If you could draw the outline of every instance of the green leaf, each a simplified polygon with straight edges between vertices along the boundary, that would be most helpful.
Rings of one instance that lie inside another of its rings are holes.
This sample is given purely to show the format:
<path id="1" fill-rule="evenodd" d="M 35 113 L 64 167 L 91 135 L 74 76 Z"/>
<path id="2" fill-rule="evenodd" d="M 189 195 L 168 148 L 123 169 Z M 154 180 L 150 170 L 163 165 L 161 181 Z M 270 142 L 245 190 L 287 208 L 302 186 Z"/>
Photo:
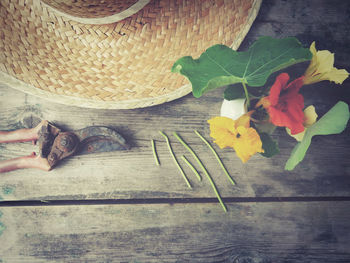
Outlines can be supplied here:
<path id="1" fill-rule="evenodd" d="M 346 127 L 347 123 L 349 119 L 349 106 L 344 102 L 340 101 L 327 112 L 323 117 L 310 127 L 306 131 L 303 140 L 296 145 L 292 151 L 291 155 L 286 164 L 285 167 L 286 170 L 293 170 L 299 162 L 303 160 L 308 149 L 311 143 L 312 136 L 321 135 L 338 134 L 342 132 Z"/>
<path id="2" fill-rule="evenodd" d="M 273 140 L 272 139 L 269 134 L 265 133 L 261 133 L 260 136 L 260 138 L 262 142 L 262 148 L 264 149 L 264 153 L 261 153 L 262 156 L 270 158 L 271 157 L 279 153 L 279 148 L 277 142 Z"/>
<path id="3" fill-rule="evenodd" d="M 241 98 L 245 98 L 245 95 L 244 90 L 242 86 L 231 86 L 231 85 L 225 89 L 224 94 L 224 99 L 229 100 L 233 100 Z"/>
<path id="4" fill-rule="evenodd" d="M 172 68 L 172 72 L 180 73 L 187 77 L 192 85 L 193 95 L 198 98 L 206 92 L 222 86 L 238 83 L 245 83 L 250 86 L 255 87 L 263 86 L 268 78 L 272 73 L 297 63 L 310 60 L 312 55 L 308 48 L 303 48 L 300 43 L 296 38 L 292 37 L 281 39 L 276 39 L 269 37 L 261 37 L 251 45 L 248 51 L 240 52 L 235 51 L 224 45 L 215 45 L 209 48 L 201 55 L 199 59 L 194 59 L 189 56 L 183 57 L 176 61 Z"/>

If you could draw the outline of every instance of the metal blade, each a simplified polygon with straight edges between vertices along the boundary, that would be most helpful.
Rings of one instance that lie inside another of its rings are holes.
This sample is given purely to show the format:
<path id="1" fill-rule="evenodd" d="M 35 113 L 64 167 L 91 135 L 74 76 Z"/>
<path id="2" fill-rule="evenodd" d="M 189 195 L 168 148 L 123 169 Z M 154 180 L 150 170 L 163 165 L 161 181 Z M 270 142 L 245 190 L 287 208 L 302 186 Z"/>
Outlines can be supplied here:
<path id="1" fill-rule="evenodd" d="M 126 141 L 119 133 L 112 129 L 107 127 L 101 126 L 91 126 L 80 130 L 74 131 L 72 132 L 79 138 L 80 142 L 79 148 L 75 154 L 85 154 L 101 152 L 108 152 L 112 151 L 127 150 L 131 148 L 126 142 Z"/>

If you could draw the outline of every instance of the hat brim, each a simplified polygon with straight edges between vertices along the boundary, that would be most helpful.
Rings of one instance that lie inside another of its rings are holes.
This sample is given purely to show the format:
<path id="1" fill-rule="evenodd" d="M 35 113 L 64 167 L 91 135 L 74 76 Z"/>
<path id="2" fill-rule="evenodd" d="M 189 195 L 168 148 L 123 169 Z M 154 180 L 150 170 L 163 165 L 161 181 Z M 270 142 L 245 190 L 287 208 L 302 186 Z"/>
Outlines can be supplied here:
<path id="1" fill-rule="evenodd" d="M 230 46 L 235 50 L 240 45 L 256 17 L 262 0 L 222 0 L 218 1 L 206 0 L 191 1 L 153 0 L 137 13 L 117 23 L 101 25 L 87 25 L 69 19 L 54 12 L 38 0 L 1 0 L 0 5 L 0 37 L 0 82 L 27 93 L 60 103 L 82 107 L 112 109 L 126 109 L 152 106 L 179 98 L 191 92 L 191 87 L 185 77 L 170 72 L 172 65 L 178 58 L 188 55 L 197 57 L 206 49 L 212 45 L 220 43 Z"/>

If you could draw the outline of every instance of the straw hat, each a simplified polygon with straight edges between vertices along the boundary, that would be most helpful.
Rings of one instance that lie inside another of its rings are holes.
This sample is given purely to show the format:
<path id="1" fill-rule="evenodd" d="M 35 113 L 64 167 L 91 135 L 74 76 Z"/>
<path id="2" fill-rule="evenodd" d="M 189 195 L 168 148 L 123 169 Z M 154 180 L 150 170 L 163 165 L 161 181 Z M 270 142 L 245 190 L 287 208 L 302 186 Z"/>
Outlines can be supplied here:
<path id="1" fill-rule="evenodd" d="M 188 94 L 191 90 L 189 83 L 183 76 L 169 72 L 177 58 L 188 55 L 197 57 L 211 45 L 222 43 L 236 49 L 242 41 L 254 20 L 260 7 L 261 0 L 41 0 L 0 0 L 0 82 L 25 92 L 60 103 L 85 107 L 111 109 L 120 109 L 144 107 L 166 102 Z"/>

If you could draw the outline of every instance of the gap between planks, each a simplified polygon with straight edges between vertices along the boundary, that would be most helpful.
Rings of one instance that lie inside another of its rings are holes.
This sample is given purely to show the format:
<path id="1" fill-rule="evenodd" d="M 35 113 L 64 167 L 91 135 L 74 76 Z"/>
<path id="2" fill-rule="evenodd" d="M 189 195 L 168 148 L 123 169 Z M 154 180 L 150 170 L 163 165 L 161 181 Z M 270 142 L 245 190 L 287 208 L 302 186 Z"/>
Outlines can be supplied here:
<path id="1" fill-rule="evenodd" d="M 7 207 L 52 206 L 61 206 L 84 205 L 123 205 L 142 204 L 146 205 L 157 204 L 187 204 L 194 203 L 192 204 L 216 203 L 218 202 L 216 198 L 150 198 L 146 199 L 97 199 L 75 200 L 33 200 L 11 201 L 4 201 L 0 202 L 0 207 Z M 260 203 L 293 202 L 329 202 L 350 201 L 350 196 L 332 196 L 316 197 L 310 196 L 308 197 L 226 197 L 222 198 L 225 203 Z"/>

